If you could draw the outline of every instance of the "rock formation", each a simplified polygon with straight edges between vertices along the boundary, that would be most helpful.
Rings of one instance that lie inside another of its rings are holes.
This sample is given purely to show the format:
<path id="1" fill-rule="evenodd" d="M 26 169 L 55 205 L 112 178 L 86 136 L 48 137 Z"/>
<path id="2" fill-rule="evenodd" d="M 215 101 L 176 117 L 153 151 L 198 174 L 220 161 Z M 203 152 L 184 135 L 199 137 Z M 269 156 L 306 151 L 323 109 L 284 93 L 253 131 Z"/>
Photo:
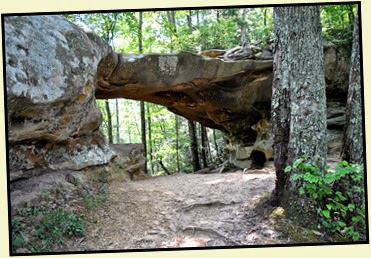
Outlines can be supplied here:
<path id="1" fill-rule="evenodd" d="M 81 169 L 87 166 L 107 163 L 113 155 L 99 129 L 102 117 L 95 100 L 96 70 L 101 59 L 109 54 L 111 50 L 109 46 L 92 32 L 85 31 L 60 16 L 52 15 L 50 16 L 29 16 L 5 17 L 4 21 L 5 37 L 6 79 L 8 143 L 10 180 L 26 177 L 48 170 Z"/>
<path id="2" fill-rule="evenodd" d="M 273 60 L 250 60 L 226 61 L 210 57 L 214 55 L 198 55 L 186 52 L 175 54 L 154 54 L 138 55 L 113 52 L 109 45 L 91 31 L 85 31 L 62 17 L 56 15 L 30 16 L 4 17 L 5 31 L 6 85 L 9 168 L 11 180 L 27 177 L 50 170 L 78 170 L 90 166 L 108 163 L 115 155 L 115 151 L 109 146 L 99 129 L 103 117 L 96 105 L 95 98 L 127 98 L 151 102 L 163 105 L 173 112 L 212 128 L 219 129 L 226 133 L 231 140 L 233 154 L 243 167 L 251 163 L 250 156 L 263 155 L 267 160 L 271 157 L 269 125 L 272 72 Z M 326 78 L 329 93 L 336 92 L 338 97 L 346 96 L 346 82 L 338 81 L 338 76 L 333 74 L 339 71 L 347 78 L 345 60 L 350 57 L 345 54 L 338 55 L 339 51 L 334 45 L 325 48 Z M 339 124 L 341 115 L 332 115 L 328 117 Z"/>

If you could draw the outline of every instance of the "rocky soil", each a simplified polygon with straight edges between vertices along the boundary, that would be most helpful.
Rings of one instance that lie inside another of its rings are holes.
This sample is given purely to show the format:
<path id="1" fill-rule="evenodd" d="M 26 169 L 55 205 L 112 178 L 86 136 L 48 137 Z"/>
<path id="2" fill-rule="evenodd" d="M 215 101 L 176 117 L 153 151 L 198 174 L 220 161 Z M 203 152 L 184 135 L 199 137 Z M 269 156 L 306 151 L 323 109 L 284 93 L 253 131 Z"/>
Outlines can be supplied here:
<path id="1" fill-rule="evenodd" d="M 281 208 L 273 208 L 265 203 L 274 187 L 275 172 L 271 163 L 270 166 L 260 169 L 227 173 L 197 174 L 186 174 L 182 173 L 160 177 L 151 177 L 136 181 L 123 181 L 115 180 L 109 183 L 99 173 L 91 174 L 70 174 L 78 181 L 71 181 L 71 176 L 52 176 L 44 175 L 34 181 L 33 190 L 37 181 L 39 186 L 53 185 L 53 181 L 58 182 L 59 190 L 55 192 L 51 186 L 46 197 L 45 190 L 38 189 L 44 196 L 29 202 L 22 208 L 13 207 L 14 218 L 25 225 L 25 233 L 27 242 L 41 244 L 40 240 L 31 235 L 36 229 L 37 221 L 40 221 L 43 215 L 42 207 L 53 210 L 60 208 L 82 215 L 85 221 L 85 233 L 52 245 L 47 248 L 33 249 L 28 244 L 15 250 L 16 253 L 53 251 L 58 252 L 90 251 L 95 250 L 125 250 L 196 247 L 235 246 L 319 242 L 326 241 L 322 233 L 301 228 L 285 218 L 285 211 Z M 100 191 L 89 190 L 93 196 L 98 196 L 101 189 L 105 189 L 104 200 L 89 206 L 82 196 L 86 197 L 88 181 L 95 180 L 95 186 Z M 16 194 L 17 190 L 13 190 L 13 201 L 17 201 Z M 42 210 L 39 214 L 31 214 L 36 209 Z M 86 186 L 82 188 L 77 186 L 82 183 Z M 63 177 L 67 180 L 62 185 Z M 30 190 L 32 184 L 28 183 Z"/>

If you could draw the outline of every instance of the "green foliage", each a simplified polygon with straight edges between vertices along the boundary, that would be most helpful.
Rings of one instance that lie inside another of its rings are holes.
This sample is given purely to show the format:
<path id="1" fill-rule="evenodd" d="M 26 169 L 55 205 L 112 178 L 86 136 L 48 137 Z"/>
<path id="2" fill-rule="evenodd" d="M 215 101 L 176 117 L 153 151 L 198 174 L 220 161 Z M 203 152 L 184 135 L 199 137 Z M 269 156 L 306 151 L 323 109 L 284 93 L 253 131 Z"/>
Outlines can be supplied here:
<path id="1" fill-rule="evenodd" d="M 355 241 L 359 240 L 360 236 L 365 234 L 365 204 L 359 201 L 360 195 L 364 194 L 363 182 L 364 176 L 363 166 L 342 161 L 338 163 L 334 171 L 329 171 L 329 166 L 325 166 L 324 172 L 316 166 L 306 162 L 306 158 L 299 158 L 294 162 L 292 167 L 290 166 L 286 167 L 285 172 L 292 172 L 292 180 L 299 181 L 303 184 L 299 189 L 299 193 L 310 197 L 317 201 L 318 207 L 318 212 L 321 218 L 323 226 L 333 232 L 337 232 Z"/>
<path id="2" fill-rule="evenodd" d="M 94 193 L 94 192 L 89 190 L 84 194 L 83 194 L 82 198 L 85 204 L 86 208 L 96 208 L 102 205 L 105 201 L 106 203 L 108 190 L 106 187 L 101 187 L 98 191 L 98 193 Z"/>
<path id="3" fill-rule="evenodd" d="M 14 252 L 17 248 L 23 247 L 26 242 L 25 232 L 24 225 L 18 220 L 15 219 L 11 221 L 12 243 L 12 248 Z"/>
<path id="4" fill-rule="evenodd" d="M 322 31 L 326 38 L 334 43 L 350 43 L 352 40 L 352 35 L 355 16 L 356 4 L 346 4 L 344 5 L 325 5 L 321 7 L 321 11 Z"/>
<path id="5" fill-rule="evenodd" d="M 82 216 L 78 216 L 69 212 L 59 209 L 51 213 L 45 215 L 41 220 L 36 223 L 36 227 L 35 236 L 41 241 L 40 245 L 32 245 L 34 251 L 43 251 L 48 250 L 54 244 L 61 244 L 65 241 L 66 237 L 71 237 L 83 235 L 85 232 L 84 228 L 85 222 Z"/>

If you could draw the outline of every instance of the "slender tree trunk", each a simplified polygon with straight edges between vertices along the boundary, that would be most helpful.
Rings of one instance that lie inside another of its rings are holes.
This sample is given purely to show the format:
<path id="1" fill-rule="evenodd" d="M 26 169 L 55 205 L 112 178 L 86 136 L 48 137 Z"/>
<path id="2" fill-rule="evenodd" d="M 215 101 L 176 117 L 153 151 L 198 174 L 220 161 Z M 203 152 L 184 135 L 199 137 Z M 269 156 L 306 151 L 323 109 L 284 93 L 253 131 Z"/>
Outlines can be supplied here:
<path id="1" fill-rule="evenodd" d="M 144 147 L 144 155 L 146 159 L 145 166 L 145 172 L 148 173 L 147 168 L 147 154 L 146 135 L 146 131 L 145 112 L 145 105 L 143 101 L 141 101 L 140 104 L 141 124 L 141 133 L 142 143 Z M 141 12 L 139 12 L 139 16 L 138 35 L 138 49 L 140 54 L 143 53 L 142 36 L 142 31 L 143 17 Z"/>
<path id="2" fill-rule="evenodd" d="M 265 28 L 267 25 L 267 9 L 264 9 L 264 18 L 263 23 Z"/>
<path id="3" fill-rule="evenodd" d="M 160 160 L 159 158 L 158 163 L 167 175 L 171 175 L 171 174 L 167 168 L 166 168 L 161 159 Z"/>
<path id="4" fill-rule="evenodd" d="M 119 118 L 119 110 L 118 99 L 116 99 L 116 143 L 119 143 L 120 141 L 120 133 Z"/>
<path id="5" fill-rule="evenodd" d="M 199 10 L 196 10 L 197 26 L 198 27 L 199 27 L 200 21 Z"/>
<path id="6" fill-rule="evenodd" d="M 176 137 L 176 158 L 177 170 L 178 174 L 180 172 L 180 168 L 179 153 L 179 116 L 175 114 L 175 121 Z"/>
<path id="7" fill-rule="evenodd" d="M 144 155 L 147 161 L 147 155 L 146 137 L 146 131 L 145 114 L 145 105 L 143 101 L 141 101 L 140 104 L 141 122 L 141 133 L 142 143 L 144 147 Z M 145 171 L 147 174 L 147 162 L 145 164 Z"/>
<path id="8" fill-rule="evenodd" d="M 213 139 L 216 152 L 217 158 L 217 160 L 220 160 L 220 155 L 217 142 L 216 131 L 217 130 L 213 129 Z"/>
<path id="9" fill-rule="evenodd" d="M 198 150 L 198 146 L 197 142 L 195 125 L 193 121 L 189 120 L 188 121 L 189 135 L 191 143 L 191 150 L 192 162 L 193 170 L 196 171 L 200 170 L 200 166 Z"/>
<path id="10" fill-rule="evenodd" d="M 175 12 L 173 11 L 167 11 L 167 16 L 169 21 L 172 26 L 172 30 L 175 35 L 177 33 L 177 29 L 175 17 Z"/>
<path id="11" fill-rule="evenodd" d="M 113 144 L 113 133 L 112 118 L 109 102 L 109 101 L 107 98 L 105 101 L 105 106 L 107 114 L 108 122 L 107 120 L 108 124 L 108 135 L 109 143 Z"/>
<path id="12" fill-rule="evenodd" d="M 292 199 L 292 205 L 296 203 L 298 186 L 289 180 L 291 174 L 284 172 L 285 167 L 301 156 L 307 156 L 311 163 L 323 169 L 326 163 L 327 150 L 326 137 L 326 104 L 324 70 L 323 51 L 319 6 L 304 6 L 302 7 L 280 7 L 274 8 L 275 40 L 274 75 L 272 97 L 272 115 L 274 143 L 274 156 L 276 172 L 275 202 L 279 203 L 283 198 L 283 194 L 287 193 L 284 198 Z M 310 205 L 301 210 L 305 212 Z M 316 211 L 308 210 L 310 214 Z"/>
<path id="13" fill-rule="evenodd" d="M 247 40 L 246 33 L 246 26 L 243 24 L 240 25 L 241 35 L 241 41 L 242 43 Z M 243 8 L 242 11 L 242 18 L 241 16 L 242 22 L 246 22 L 247 13 L 247 9 L 245 8 Z"/>
<path id="14" fill-rule="evenodd" d="M 151 169 L 151 173 L 154 174 L 153 154 L 152 143 L 152 134 L 151 123 L 150 108 L 148 104 L 147 105 L 147 115 L 148 133 L 148 139 L 149 153 Z"/>
<path id="15" fill-rule="evenodd" d="M 353 34 L 353 40 L 351 62 L 351 68 L 350 73 L 348 95 L 346 113 L 346 120 L 344 128 L 342 154 L 342 158 L 351 163 L 363 164 L 363 153 L 364 148 L 363 139 L 363 115 L 362 109 L 363 105 L 362 101 L 361 84 L 360 57 L 359 32 L 359 10 L 357 10 Z"/>
<path id="16" fill-rule="evenodd" d="M 201 150 L 201 154 L 203 166 L 205 169 L 208 165 L 208 159 L 207 161 L 208 153 L 208 143 L 206 129 L 203 125 L 200 126 L 201 136 L 201 146 L 202 146 Z"/>
<path id="17" fill-rule="evenodd" d="M 189 14 L 187 16 L 188 25 L 190 33 L 191 35 L 193 31 L 192 24 L 192 10 L 189 10 Z"/>
<path id="18" fill-rule="evenodd" d="M 143 53 L 143 44 L 142 35 L 143 19 L 142 12 L 139 12 L 139 16 L 138 33 L 138 49 L 140 54 Z"/>

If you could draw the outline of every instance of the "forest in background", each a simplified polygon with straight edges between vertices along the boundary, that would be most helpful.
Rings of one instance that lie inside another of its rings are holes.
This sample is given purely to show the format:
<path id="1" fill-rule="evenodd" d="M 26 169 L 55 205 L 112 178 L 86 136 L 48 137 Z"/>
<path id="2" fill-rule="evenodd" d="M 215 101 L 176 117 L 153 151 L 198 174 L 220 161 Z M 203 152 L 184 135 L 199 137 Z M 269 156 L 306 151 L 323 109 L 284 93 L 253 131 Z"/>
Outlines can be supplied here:
<path id="1" fill-rule="evenodd" d="M 260 8 L 242 8 L 158 11 L 75 14 L 64 15 L 69 19 L 80 26 L 90 28 L 111 45 L 115 51 L 129 53 L 174 53 L 182 51 L 197 53 L 204 50 L 213 49 L 227 49 L 240 45 L 245 41 L 258 45 L 264 49 L 269 49 L 273 52 L 273 8 L 267 7 Z M 223 160 L 223 152 L 225 141 L 223 133 L 218 130 L 207 128 L 196 122 L 192 122 L 182 117 L 172 113 L 165 107 L 149 103 L 125 99 L 96 100 L 104 119 L 101 129 L 111 143 L 145 143 L 145 148 L 147 159 L 147 173 L 151 175 L 162 175 L 177 172 L 191 172 Z M 356 9 L 355 5 L 323 5 L 321 9 L 322 30 L 326 44 L 351 44 Z M 192 138 L 197 148 L 198 164 L 192 163 Z M 195 130 L 190 129 L 194 123 Z"/>

